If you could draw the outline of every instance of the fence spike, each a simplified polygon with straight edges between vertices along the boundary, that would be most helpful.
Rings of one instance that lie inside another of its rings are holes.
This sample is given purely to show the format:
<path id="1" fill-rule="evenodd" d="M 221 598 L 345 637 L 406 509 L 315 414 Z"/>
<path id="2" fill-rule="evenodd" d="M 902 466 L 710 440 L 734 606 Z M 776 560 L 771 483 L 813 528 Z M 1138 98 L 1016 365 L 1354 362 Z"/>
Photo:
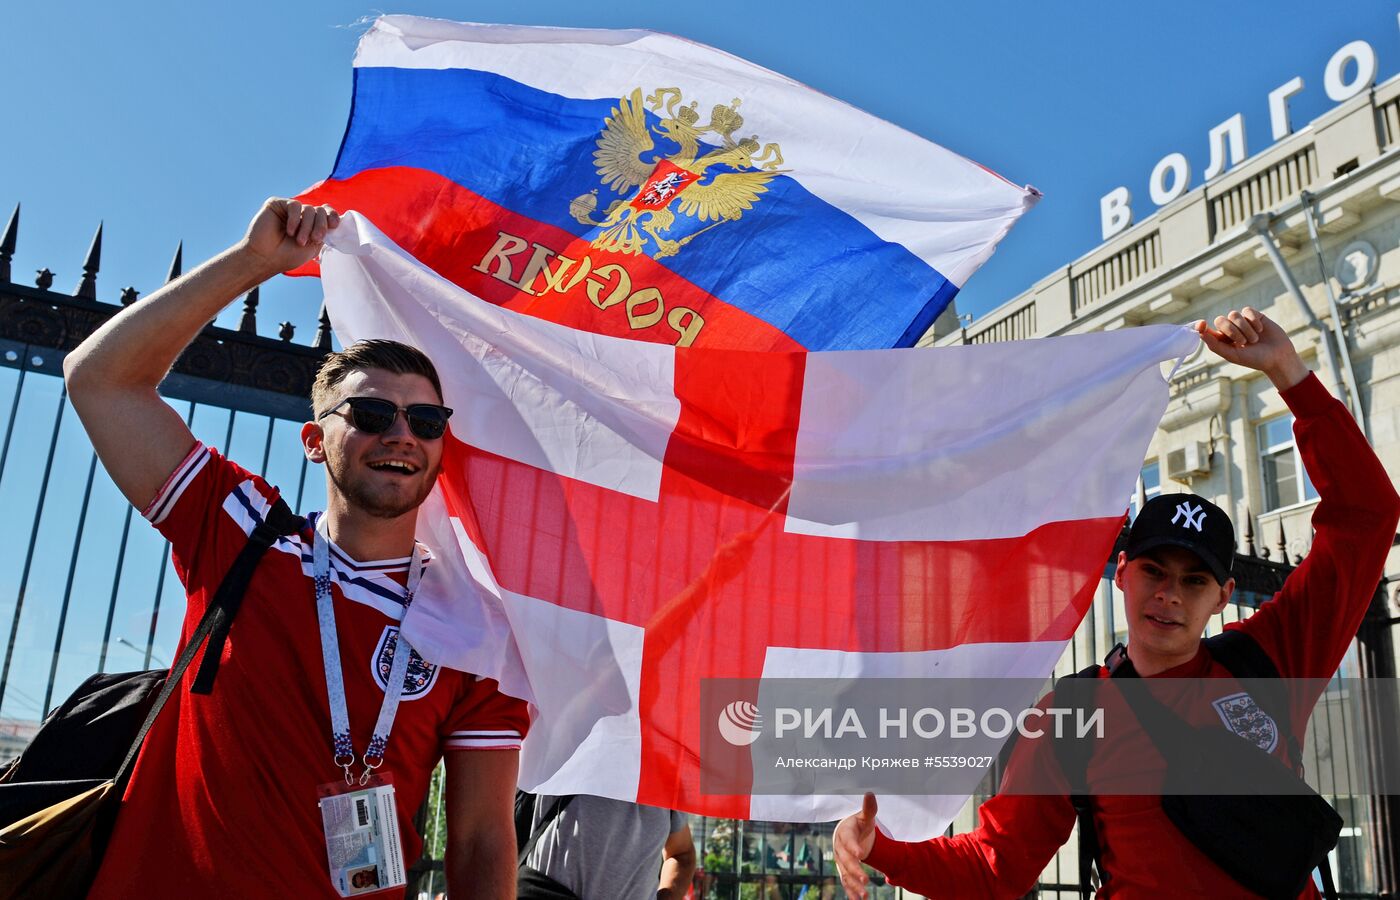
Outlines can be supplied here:
<path id="1" fill-rule="evenodd" d="M 96 300 L 96 277 L 100 268 L 101 249 L 104 224 L 100 222 L 88 251 L 87 256 L 83 264 L 83 275 L 74 293 L 76 297 L 92 300 Z"/>
<path id="2" fill-rule="evenodd" d="M 332 348 L 331 338 L 332 330 L 327 306 L 323 300 L 318 317 L 318 325 L 314 339 L 314 348 L 323 352 L 329 352 Z"/>
<path id="3" fill-rule="evenodd" d="M 19 220 L 20 204 L 17 202 L 3 234 L 0 238 L 0 281 L 11 282 L 11 263 L 17 244 L 17 236 Z"/>
<path id="4" fill-rule="evenodd" d="M 1280 561 L 1286 564 L 1288 562 L 1287 541 L 1283 521 L 1281 517 L 1279 520 L 1278 541 L 1276 545 L 1279 553 Z"/>
<path id="5" fill-rule="evenodd" d="M 1253 556 L 1257 555 L 1255 544 L 1254 524 L 1253 519 L 1252 512 L 1247 506 L 1246 511 L 1245 529 L 1246 549 L 1246 555 Z"/>
<path id="6" fill-rule="evenodd" d="M 178 245 L 171 263 L 165 283 L 170 283 L 182 275 L 182 264 L 183 242 L 182 239 Z"/>
<path id="7" fill-rule="evenodd" d="M 259 302 L 259 292 L 260 286 L 255 285 L 246 296 L 237 329 L 241 333 L 256 335 L 257 331 L 256 320 L 256 313 Z"/>

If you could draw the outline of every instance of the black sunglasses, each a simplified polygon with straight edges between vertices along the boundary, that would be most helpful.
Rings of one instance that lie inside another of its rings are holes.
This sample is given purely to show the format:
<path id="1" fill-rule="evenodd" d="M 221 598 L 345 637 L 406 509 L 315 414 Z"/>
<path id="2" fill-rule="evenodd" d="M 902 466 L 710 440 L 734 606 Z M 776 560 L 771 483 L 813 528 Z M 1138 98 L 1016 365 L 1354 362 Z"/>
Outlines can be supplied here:
<path id="1" fill-rule="evenodd" d="M 399 407 L 394 403 L 385 399 L 369 397 L 348 397 L 316 417 L 318 421 L 335 412 L 347 404 L 350 408 L 350 420 L 355 428 L 368 434 L 381 434 L 391 429 L 400 410 L 404 413 L 410 432 L 419 439 L 434 440 L 442 437 L 453 410 L 444 406 L 429 404 L 413 404 L 406 407 Z"/>

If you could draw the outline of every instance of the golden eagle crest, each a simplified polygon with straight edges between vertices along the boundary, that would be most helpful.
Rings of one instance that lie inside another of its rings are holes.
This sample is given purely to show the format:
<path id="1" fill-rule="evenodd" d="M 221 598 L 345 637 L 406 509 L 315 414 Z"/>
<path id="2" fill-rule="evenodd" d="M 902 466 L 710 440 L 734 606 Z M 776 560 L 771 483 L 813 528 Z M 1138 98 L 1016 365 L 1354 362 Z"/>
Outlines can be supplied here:
<path id="1" fill-rule="evenodd" d="M 593 157 L 603 185 L 619 196 L 607 208 L 601 221 L 592 217 L 598 206 L 597 188 L 572 200 L 569 213 L 582 224 L 603 229 L 590 243 L 601 250 L 635 254 L 647 253 L 657 259 L 671 256 L 704 231 L 740 217 L 758 201 L 772 178 L 788 170 L 778 168 L 784 161 L 778 143 L 760 144 L 755 135 L 735 140 L 734 133 L 743 125 L 736 98 L 729 106 L 715 105 L 706 124 L 700 125 L 695 101 L 682 107 L 679 88 L 659 88 L 644 100 L 661 120 L 653 129 L 648 127 L 640 87 L 611 109 Z M 687 235 L 664 236 L 676 224 L 677 212 L 707 224 Z M 669 155 L 656 147 L 652 132 L 679 148 Z M 700 139 L 711 134 L 721 142 L 717 147 Z"/>

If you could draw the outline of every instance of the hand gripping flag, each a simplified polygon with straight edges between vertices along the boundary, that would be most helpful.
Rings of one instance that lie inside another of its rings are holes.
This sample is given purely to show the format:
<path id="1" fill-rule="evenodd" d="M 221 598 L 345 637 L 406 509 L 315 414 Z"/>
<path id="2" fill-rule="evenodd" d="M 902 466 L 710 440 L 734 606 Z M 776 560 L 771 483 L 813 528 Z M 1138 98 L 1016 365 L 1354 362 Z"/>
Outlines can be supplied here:
<path id="1" fill-rule="evenodd" d="M 588 331 L 676 345 L 763 349 L 855 349 L 913 345 L 1038 194 L 887 122 L 751 63 L 679 37 L 646 32 L 462 24 L 403 16 L 379 18 L 358 44 L 351 115 L 333 173 L 301 199 L 365 213 L 394 241 L 443 277 L 496 304 Z"/>
<path id="2" fill-rule="evenodd" d="M 532 700 L 538 714 L 522 753 L 521 785 L 547 793 L 588 793 L 721 817 L 801 821 L 833 820 L 857 807 L 860 798 L 705 795 L 698 784 L 702 732 L 718 725 L 697 715 L 702 678 L 982 676 L 1045 677 L 1091 603 L 1143 454 L 1168 399 L 1158 362 L 1186 354 L 1197 340 L 1188 329 L 1166 326 L 995 345 L 878 351 L 740 351 L 677 347 L 590 334 L 486 303 L 434 274 L 354 213 L 329 237 L 322 263 L 330 312 L 342 339 L 391 338 L 420 347 L 436 361 L 453 416 L 438 486 L 420 513 L 419 533 L 444 562 L 433 571 L 457 582 L 416 602 L 403 621 L 404 634 L 427 660 L 498 678 L 505 691 Z M 923 838 L 944 829 L 963 799 L 894 797 L 882 802 L 882 820 L 897 838 Z"/>

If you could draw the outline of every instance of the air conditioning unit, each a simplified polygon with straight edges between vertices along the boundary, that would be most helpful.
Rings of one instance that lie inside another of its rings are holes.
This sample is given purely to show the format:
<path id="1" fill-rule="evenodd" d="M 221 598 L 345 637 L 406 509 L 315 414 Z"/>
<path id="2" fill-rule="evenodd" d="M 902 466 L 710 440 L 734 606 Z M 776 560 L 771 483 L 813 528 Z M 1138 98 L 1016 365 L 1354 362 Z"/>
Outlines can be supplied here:
<path id="1" fill-rule="evenodd" d="M 1189 481 L 1195 477 L 1208 474 L 1211 468 L 1211 455 L 1205 442 L 1195 441 L 1168 452 L 1166 461 L 1167 477 L 1179 481 Z"/>

